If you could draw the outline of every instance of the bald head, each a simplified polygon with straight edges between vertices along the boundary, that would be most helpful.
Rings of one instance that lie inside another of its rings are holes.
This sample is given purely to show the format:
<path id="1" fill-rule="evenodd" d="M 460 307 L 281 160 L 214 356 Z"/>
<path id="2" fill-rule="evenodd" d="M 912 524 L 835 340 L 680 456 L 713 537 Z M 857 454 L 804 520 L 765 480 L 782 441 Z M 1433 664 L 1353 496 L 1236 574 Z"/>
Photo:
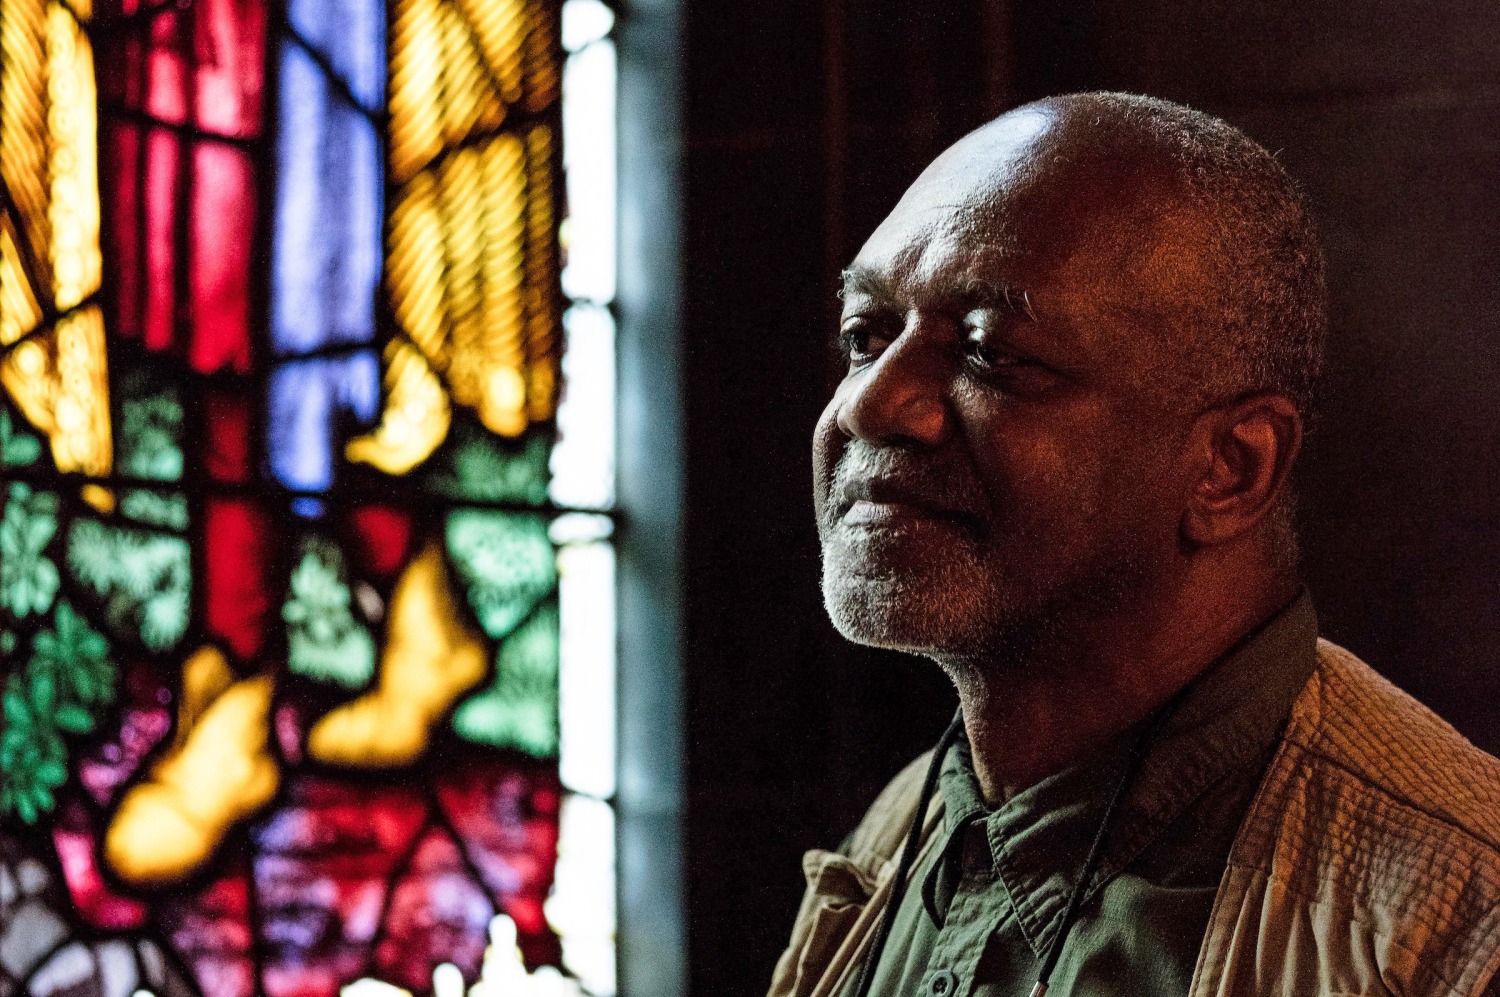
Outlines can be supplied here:
<path id="1" fill-rule="evenodd" d="M 1016 109 L 970 134 L 936 160 L 903 199 L 954 210 L 986 244 L 1073 257 L 1076 264 L 1110 272 L 1090 283 L 1123 314 L 1134 315 L 1141 343 L 1155 354 L 1154 380 L 1186 402 L 1208 404 L 1262 391 L 1290 398 L 1304 418 L 1310 415 L 1326 337 L 1326 290 L 1322 253 L 1302 197 L 1287 173 L 1267 150 L 1220 119 L 1181 105 L 1127 93 L 1084 93 L 1051 98 Z"/>

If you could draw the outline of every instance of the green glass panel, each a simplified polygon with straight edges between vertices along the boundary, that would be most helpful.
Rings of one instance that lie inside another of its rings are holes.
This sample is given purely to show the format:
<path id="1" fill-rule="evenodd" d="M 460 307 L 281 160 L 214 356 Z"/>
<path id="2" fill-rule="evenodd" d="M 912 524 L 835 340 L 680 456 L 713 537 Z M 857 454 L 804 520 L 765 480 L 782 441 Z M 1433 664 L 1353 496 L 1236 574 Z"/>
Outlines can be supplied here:
<path id="1" fill-rule="evenodd" d="M 321 538 L 309 538 L 303 542 L 300 560 L 291 574 L 288 597 L 282 608 L 282 616 L 288 627 L 288 665 L 293 672 L 351 688 L 364 686 L 374 674 L 375 646 L 370 633 L 351 613 L 351 591 L 345 580 L 342 554 L 334 544 Z"/>
<path id="2" fill-rule="evenodd" d="M 108 641 L 64 600 L 59 600 L 53 615 L 53 626 L 38 633 L 34 639 L 30 670 L 49 675 L 57 689 L 60 703 L 82 706 L 92 711 L 112 704 L 116 694 L 117 668 L 111 660 Z"/>
<path id="3" fill-rule="evenodd" d="M 546 601 L 501 644 L 497 657 L 493 683 L 461 704 L 452 721 L 456 733 L 469 740 L 494 747 L 513 748 L 537 757 L 550 758 L 557 754 L 559 742 L 558 694 L 559 620 L 556 602 Z"/>
<path id="4" fill-rule="evenodd" d="M 189 521 L 187 497 L 177 493 L 158 492 L 143 490 L 128 490 L 123 492 L 120 501 L 120 512 L 124 516 L 147 525 L 165 527 L 177 530 L 186 530 Z"/>
<path id="5" fill-rule="evenodd" d="M 53 721 L 51 705 L 45 699 L 45 688 L 34 690 L 25 673 L 15 673 L 7 680 L 3 694 L 4 731 L 0 735 L 0 814 L 14 814 L 27 824 L 34 823 L 41 814 L 51 810 L 55 804 L 53 790 L 64 782 L 67 776 L 67 752 L 60 730 Z"/>
<path id="6" fill-rule="evenodd" d="M 179 481 L 183 474 L 183 453 L 182 446 L 184 410 L 176 389 L 145 369 L 126 370 L 119 378 L 120 414 L 116 439 L 118 472 L 124 476 L 164 481 Z"/>
<path id="7" fill-rule="evenodd" d="M 448 514 L 446 536 L 448 553 L 464 585 L 468 600 L 485 632 L 494 640 L 507 636 L 556 585 L 556 560 L 544 520 L 539 516 L 462 508 Z"/>
<path id="8" fill-rule="evenodd" d="M 548 465 L 552 443 L 550 433 L 535 431 L 516 442 L 506 442 L 462 419 L 455 419 L 449 435 L 449 442 L 432 462 L 423 482 L 428 491 L 459 500 L 510 502 L 541 506 L 546 503 L 549 477 Z"/>
<path id="9" fill-rule="evenodd" d="M 9 487 L 3 518 L 0 522 L 0 602 L 17 618 L 43 613 L 51 606 L 59 586 L 59 575 L 56 565 L 43 553 L 58 529 L 58 499 L 55 494 L 32 490 L 26 483 L 12 482 Z"/>
<path id="10" fill-rule="evenodd" d="M 116 632 L 131 636 L 152 651 L 164 651 L 174 646 L 181 638 L 188 624 L 190 588 L 190 554 L 187 542 L 181 538 L 82 519 L 75 522 L 69 532 L 67 562 L 74 577 L 102 600 L 106 619 Z"/>
<path id="11" fill-rule="evenodd" d="M 33 641 L 33 652 L 24 670 L 9 675 L 0 698 L 5 723 L 0 738 L 0 813 L 16 815 L 28 824 L 55 807 L 54 790 L 66 780 L 68 754 L 64 736 L 92 733 L 104 711 L 114 702 L 118 683 L 118 670 L 110 658 L 108 642 L 64 600 L 57 600 L 51 627 L 39 631 Z"/>
<path id="12" fill-rule="evenodd" d="M 42 447 L 40 439 L 22 428 L 21 420 L 13 418 L 9 410 L 0 410 L 0 465 L 9 466 L 27 466 L 35 463 L 41 455 Z"/>

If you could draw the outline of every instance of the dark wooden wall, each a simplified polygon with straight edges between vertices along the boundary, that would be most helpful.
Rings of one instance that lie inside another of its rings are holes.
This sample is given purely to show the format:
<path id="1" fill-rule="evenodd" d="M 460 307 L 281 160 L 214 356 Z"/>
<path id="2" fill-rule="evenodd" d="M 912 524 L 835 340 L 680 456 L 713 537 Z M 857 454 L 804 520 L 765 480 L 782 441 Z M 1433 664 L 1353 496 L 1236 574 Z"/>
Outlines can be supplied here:
<path id="1" fill-rule="evenodd" d="M 964 132 L 1018 101 L 1069 89 L 1126 89 L 1183 101 L 1226 117 L 1272 148 L 1312 193 L 1330 256 L 1334 322 L 1324 422 L 1305 476 L 1307 571 L 1328 632 L 1417 694 L 1485 748 L 1500 751 L 1500 499 L 1500 7 L 1489 0 L 1395 0 L 1030 2 L 1011 9 L 1001 0 L 916 4 L 884 0 L 698 0 L 685 6 L 684 380 L 686 415 L 687 860 L 691 993 L 716 996 L 761 994 L 801 889 L 798 857 L 807 846 L 835 844 L 885 778 L 938 734 L 953 696 L 931 665 L 849 647 L 832 632 L 821 610 L 810 504 L 809 432 L 830 387 L 827 342 L 834 321 L 833 276 L 926 162 Z"/>

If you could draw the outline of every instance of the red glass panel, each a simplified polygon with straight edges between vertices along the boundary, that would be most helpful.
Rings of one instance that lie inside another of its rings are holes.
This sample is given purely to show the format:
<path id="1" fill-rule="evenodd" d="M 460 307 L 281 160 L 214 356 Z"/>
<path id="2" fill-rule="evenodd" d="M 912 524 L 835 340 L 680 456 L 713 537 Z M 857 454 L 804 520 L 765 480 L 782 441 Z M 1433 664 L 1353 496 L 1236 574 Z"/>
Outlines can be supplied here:
<path id="1" fill-rule="evenodd" d="M 256 991 L 251 953 L 252 945 L 249 914 L 250 898 L 247 878 L 242 872 L 221 878 L 193 895 L 166 900 L 157 908 L 157 921 L 166 932 L 174 949 L 187 965 L 205 997 L 253 997 Z"/>
<path id="2" fill-rule="evenodd" d="M 146 58 L 145 75 L 144 109 L 156 119 L 182 125 L 187 119 L 187 41 L 186 34 L 188 15 L 169 8 L 150 21 L 150 43 Z"/>
<path id="3" fill-rule="evenodd" d="M 162 10 L 142 23 L 134 34 L 114 38 L 98 52 L 100 97 L 146 113 L 164 123 L 179 125 L 190 123 L 206 132 L 238 138 L 252 138 L 259 134 L 263 113 L 266 6 L 264 0 L 195 0 L 191 3 L 161 4 Z M 95 8 L 98 15 L 107 18 L 133 15 L 145 6 L 158 6 L 158 0 L 102 0 Z"/>
<path id="4" fill-rule="evenodd" d="M 182 136 L 170 129 L 111 120 L 110 104 L 120 105 L 169 126 L 190 125 L 206 135 L 255 140 L 263 123 L 266 0 L 198 0 L 170 6 L 99 47 L 99 85 L 107 134 L 101 173 L 117 306 L 114 329 L 123 336 L 143 336 L 151 350 L 172 349 L 179 320 L 192 328 L 191 341 L 181 346 L 198 371 L 249 371 L 250 256 L 257 214 L 255 170 L 246 151 L 231 144 Z M 141 4 L 137 0 L 101 4 L 101 16 L 131 15 Z M 184 289 L 178 256 L 185 251 L 192 261 Z M 178 213 L 184 209 L 191 214 L 185 226 Z"/>
<path id="5" fill-rule="evenodd" d="M 412 519 L 409 512 L 387 506 L 370 505 L 356 508 L 349 515 L 358 540 L 354 547 L 358 567 L 362 573 L 383 580 L 392 576 L 405 561 L 412 533 Z"/>
<path id="6" fill-rule="evenodd" d="M 254 173 L 250 160 L 241 151 L 216 143 L 200 142 L 194 150 L 192 263 L 193 330 L 189 362 L 200 372 L 211 373 L 227 367 L 243 374 L 250 370 L 249 312 L 251 252 L 256 219 Z"/>
<path id="7" fill-rule="evenodd" d="M 195 111 L 198 127 L 214 133 L 249 138 L 259 133 L 262 118 L 266 11 L 264 0 L 195 0 L 194 12 L 197 71 Z"/>
<path id="8" fill-rule="evenodd" d="M 144 926 L 147 911 L 145 905 L 138 901 L 122 897 L 110 890 L 103 880 L 98 867 L 95 836 L 87 830 L 63 830 L 60 819 L 54 826 L 53 838 L 66 883 L 75 908 L 80 915 L 93 926 L 109 930 L 124 930 Z"/>
<path id="9" fill-rule="evenodd" d="M 520 946 L 529 966 L 558 963 L 560 944 L 546 923 L 542 907 L 551 886 L 556 859 L 561 790 L 555 771 L 542 766 L 520 766 L 493 759 L 475 759 L 448 769 L 436 784 L 438 800 L 498 906 L 516 922 Z"/>
<path id="10" fill-rule="evenodd" d="M 206 622 L 209 631 L 223 639 L 234 654 L 245 660 L 251 660 L 259 653 L 264 641 L 267 618 L 273 603 L 269 581 L 269 564 L 273 550 L 269 519 L 264 512 L 249 501 L 219 498 L 205 501 L 203 516 L 204 573 Z"/>
<path id="11" fill-rule="evenodd" d="M 202 462 L 209 476 L 218 481 L 229 483 L 249 483 L 251 471 L 251 445 L 250 441 L 252 406 L 245 395 L 211 392 L 204 395 L 205 422 L 204 426 Z"/>
<path id="12" fill-rule="evenodd" d="M 142 208 L 140 178 L 143 167 L 140 129 L 131 123 L 115 123 L 103 127 L 102 158 L 111 167 L 100 176 L 103 197 L 104 249 L 110 264 L 106 269 L 106 281 L 112 283 L 115 310 L 112 332 L 138 339 L 141 333 L 142 283 L 140 245 Z"/>
<path id="13" fill-rule="evenodd" d="M 144 190 L 145 264 L 144 270 L 145 294 L 143 321 L 144 337 L 147 347 L 154 350 L 170 349 L 175 339 L 176 233 L 177 191 L 180 165 L 178 136 L 162 129 L 150 129 L 146 137 Z"/>
<path id="14" fill-rule="evenodd" d="M 444 962 L 452 962 L 470 979 L 477 977 L 487 940 L 488 924 L 496 911 L 482 886 L 474 880 L 454 839 L 442 828 L 433 828 L 423 837 L 406 871 L 393 889 L 381 939 L 375 954 L 378 977 L 417 992 L 430 991 L 433 968 Z"/>
<path id="15" fill-rule="evenodd" d="M 267 997 L 336 997 L 340 987 L 364 974 L 396 869 L 427 821 L 428 807 L 421 794 L 407 789 L 361 786 L 308 776 L 293 783 L 286 794 L 287 806 L 276 813 L 257 836 L 255 875 L 261 934 L 264 941 L 263 978 Z"/>

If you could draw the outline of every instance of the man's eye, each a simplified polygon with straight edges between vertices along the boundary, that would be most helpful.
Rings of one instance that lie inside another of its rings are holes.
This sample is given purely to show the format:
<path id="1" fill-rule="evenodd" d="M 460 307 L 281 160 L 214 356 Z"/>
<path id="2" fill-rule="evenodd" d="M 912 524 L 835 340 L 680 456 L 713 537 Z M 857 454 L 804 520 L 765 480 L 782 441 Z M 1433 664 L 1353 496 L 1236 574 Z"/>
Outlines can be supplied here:
<path id="1" fill-rule="evenodd" d="M 847 326 L 841 330 L 839 338 L 842 351 L 851 363 L 861 363 L 872 359 L 889 345 L 889 341 L 880 335 L 866 323 L 858 323 Z"/>
<path id="2" fill-rule="evenodd" d="M 986 341 L 982 331 L 975 330 L 969 334 L 964 344 L 964 351 L 971 362 L 979 366 L 989 369 L 1012 366 L 1019 362 L 1015 357 L 996 349 Z"/>

